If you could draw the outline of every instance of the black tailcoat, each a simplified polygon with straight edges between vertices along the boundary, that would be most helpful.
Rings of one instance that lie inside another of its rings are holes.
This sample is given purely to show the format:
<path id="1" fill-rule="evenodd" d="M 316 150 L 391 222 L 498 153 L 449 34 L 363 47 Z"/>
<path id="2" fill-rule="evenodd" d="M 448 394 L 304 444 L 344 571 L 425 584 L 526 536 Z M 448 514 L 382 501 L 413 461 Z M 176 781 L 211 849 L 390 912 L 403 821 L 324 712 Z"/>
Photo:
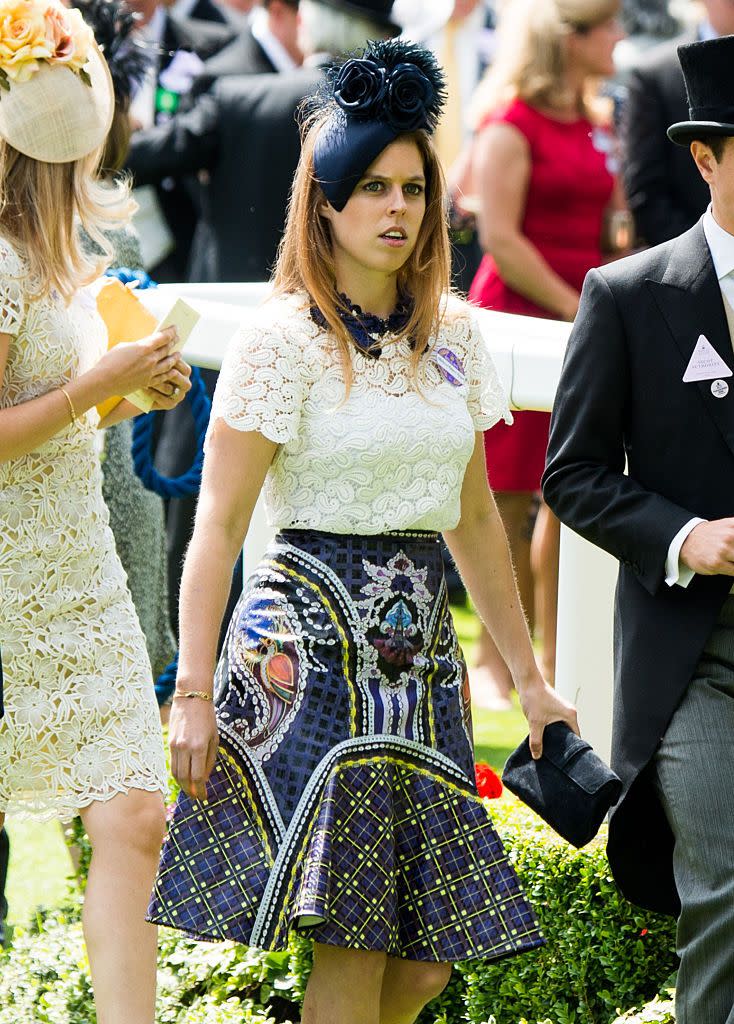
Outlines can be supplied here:
<path id="1" fill-rule="evenodd" d="M 649 780 L 648 766 L 689 681 L 733 580 L 723 576 L 696 576 L 686 589 L 664 583 L 668 546 L 679 529 L 692 518 L 715 519 L 734 515 L 734 380 L 725 399 L 712 396 L 711 381 L 683 383 L 683 377 L 699 336 L 703 334 L 731 369 L 734 357 L 720 289 L 700 222 L 683 236 L 588 274 L 568 346 L 552 419 L 547 465 L 543 480 L 544 497 L 561 521 L 620 560 L 615 612 L 615 685 L 612 764 L 624 782 L 623 798 L 611 816 L 608 852 L 613 874 L 627 898 L 647 908 L 677 914 L 678 902 L 672 872 L 672 836 Z"/>
<path id="2" fill-rule="evenodd" d="M 686 147 L 676 146 L 667 137 L 667 126 L 688 119 L 688 104 L 684 80 L 677 54 L 677 45 L 695 40 L 695 32 L 654 48 L 626 78 L 628 92 L 622 122 L 624 186 L 639 236 L 652 246 L 676 237 L 695 223 L 709 204 L 709 192 Z"/>

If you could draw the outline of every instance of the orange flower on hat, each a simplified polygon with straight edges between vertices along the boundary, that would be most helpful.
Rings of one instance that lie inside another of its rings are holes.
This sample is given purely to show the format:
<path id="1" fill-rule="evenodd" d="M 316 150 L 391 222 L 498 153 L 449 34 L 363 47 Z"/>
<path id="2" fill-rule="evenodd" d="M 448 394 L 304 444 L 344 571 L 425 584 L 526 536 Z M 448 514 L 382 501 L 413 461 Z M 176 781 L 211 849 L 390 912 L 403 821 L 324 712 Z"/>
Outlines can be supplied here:
<path id="1" fill-rule="evenodd" d="M 93 39 L 93 32 L 77 8 L 67 9 L 53 5 L 46 10 L 46 23 L 55 47 L 52 57 L 52 63 L 65 63 L 73 70 L 78 71 L 89 61 L 89 52 Z"/>
<path id="2" fill-rule="evenodd" d="M 28 81 L 39 68 L 38 60 L 48 60 L 53 56 L 48 42 L 44 9 L 29 0 L 0 0 L 0 67 L 11 80 L 18 82 Z"/>

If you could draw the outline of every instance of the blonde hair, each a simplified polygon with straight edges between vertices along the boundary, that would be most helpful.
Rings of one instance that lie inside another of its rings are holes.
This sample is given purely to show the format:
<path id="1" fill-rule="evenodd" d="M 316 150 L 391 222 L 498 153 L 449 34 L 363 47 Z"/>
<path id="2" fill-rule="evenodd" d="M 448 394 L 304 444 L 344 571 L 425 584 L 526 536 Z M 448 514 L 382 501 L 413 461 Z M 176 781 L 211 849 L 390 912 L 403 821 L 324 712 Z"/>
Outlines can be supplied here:
<path id="1" fill-rule="evenodd" d="M 313 156 L 315 141 L 329 115 L 321 112 L 306 122 L 300 159 L 292 187 L 285 230 L 279 249 L 273 281 L 275 294 L 289 294 L 305 290 L 321 312 L 337 340 L 348 395 L 352 379 L 351 356 L 354 346 L 351 336 L 338 314 L 342 306 L 336 288 L 335 267 L 329 221 L 318 210 L 327 201 L 314 173 Z M 399 293 L 410 295 L 413 305 L 411 316 L 400 336 L 412 338 L 411 372 L 416 379 L 420 359 L 440 325 L 443 313 L 442 298 L 450 289 L 451 261 L 447 214 L 448 207 L 446 183 L 440 161 L 430 136 L 422 130 L 398 136 L 400 140 L 414 141 L 421 154 L 426 180 L 426 209 L 415 248 L 397 275 Z"/>
<path id="2" fill-rule="evenodd" d="M 620 0 L 505 0 L 500 13 L 497 37 L 497 57 L 476 90 L 470 110 L 470 118 L 475 128 L 490 113 L 518 98 L 536 107 L 553 109 L 564 106 L 575 98 L 568 96 L 565 75 L 567 66 L 565 40 L 573 32 L 587 31 L 617 15 L 620 10 Z M 580 112 L 593 117 L 600 116 L 600 106 L 594 102 L 593 91 L 582 97 Z"/>
<path id="3" fill-rule="evenodd" d="M 95 279 L 109 264 L 112 258 L 112 250 L 104 234 L 128 222 L 135 208 L 128 185 L 122 182 L 102 183 L 97 178 L 99 151 L 73 162 L 53 164 L 35 160 L 20 153 L 4 140 L 0 140 L 0 232 L 18 247 L 27 262 L 34 297 L 41 297 L 55 289 L 68 301 L 76 290 Z M 102 251 L 102 256 L 89 255 L 82 247 L 79 235 L 79 221 Z"/>

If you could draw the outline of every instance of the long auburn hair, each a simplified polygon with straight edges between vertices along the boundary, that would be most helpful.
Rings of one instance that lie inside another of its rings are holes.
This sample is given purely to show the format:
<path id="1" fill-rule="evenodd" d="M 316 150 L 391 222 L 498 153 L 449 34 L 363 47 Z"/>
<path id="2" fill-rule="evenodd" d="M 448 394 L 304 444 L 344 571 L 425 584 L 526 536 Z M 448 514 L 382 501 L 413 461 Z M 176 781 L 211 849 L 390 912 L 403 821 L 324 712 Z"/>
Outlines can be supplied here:
<path id="1" fill-rule="evenodd" d="M 121 181 L 105 184 L 96 178 L 100 152 L 95 152 L 73 162 L 53 164 L 35 160 L 22 154 L 5 141 L 0 139 L 0 232 L 17 245 L 26 260 L 34 297 L 41 297 L 56 289 L 67 302 L 76 290 L 95 279 L 112 260 L 112 250 L 103 232 L 117 228 L 128 222 L 135 208 L 128 185 Z M 79 221 L 102 251 L 102 256 L 91 256 L 83 250 L 79 235 Z"/>
<path id="2" fill-rule="evenodd" d="M 318 212 L 326 198 L 314 174 L 313 155 L 316 138 L 328 119 L 328 113 L 321 111 L 311 117 L 304 125 L 301 155 L 292 186 L 284 235 L 280 244 L 273 278 L 274 296 L 305 291 L 321 312 L 337 341 L 348 396 L 352 380 L 351 353 L 355 346 L 338 313 L 342 305 L 337 292 L 332 240 L 329 221 Z M 410 296 L 413 303 L 412 314 L 400 336 L 412 338 L 411 372 L 416 379 L 421 357 L 428 347 L 432 336 L 439 328 L 444 312 L 443 297 L 450 291 L 451 261 L 448 228 L 448 203 L 445 179 L 439 158 L 429 135 L 422 130 L 401 135 L 397 139 L 413 141 L 421 152 L 426 180 L 426 208 L 415 248 L 396 276 L 399 292 Z"/>
<path id="3" fill-rule="evenodd" d="M 478 86 L 470 107 L 470 119 L 477 128 L 487 115 L 515 99 L 520 99 L 533 106 L 552 110 L 563 105 L 567 98 L 564 78 L 567 65 L 565 39 L 572 32 L 584 33 L 620 13 L 621 0 L 506 0 L 500 10 L 497 35 L 497 57 Z M 608 108 L 596 98 L 595 83 L 591 83 L 582 99 L 580 113 L 593 120 L 606 119 Z"/>

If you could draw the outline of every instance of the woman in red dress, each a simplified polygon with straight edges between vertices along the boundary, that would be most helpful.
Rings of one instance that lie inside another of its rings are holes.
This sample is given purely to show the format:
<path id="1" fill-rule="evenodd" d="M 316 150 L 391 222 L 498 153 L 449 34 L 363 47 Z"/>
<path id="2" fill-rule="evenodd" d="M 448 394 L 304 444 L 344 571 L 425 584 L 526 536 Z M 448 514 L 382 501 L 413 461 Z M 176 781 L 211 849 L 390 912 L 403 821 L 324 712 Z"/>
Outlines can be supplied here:
<path id="1" fill-rule="evenodd" d="M 624 206 L 614 173 L 614 137 L 592 96 L 600 78 L 613 73 L 613 49 L 623 35 L 618 22 L 619 0 L 512 0 L 500 25 L 498 57 L 477 94 L 478 129 L 474 149 L 474 178 L 480 198 L 479 232 L 485 254 L 471 288 L 470 298 L 479 305 L 499 311 L 573 321 L 585 273 L 603 262 L 602 250 L 609 213 Z M 541 412 L 517 412 L 513 426 L 500 425 L 485 434 L 486 466 L 513 552 L 521 595 L 531 619 L 535 576 L 536 615 L 544 641 L 542 671 L 550 682 L 554 677 L 559 525 L 542 503 L 533 530 L 531 522 L 545 457 L 550 416 Z M 512 679 L 487 633 L 482 634 L 473 682 L 479 702 L 506 707 Z"/>

